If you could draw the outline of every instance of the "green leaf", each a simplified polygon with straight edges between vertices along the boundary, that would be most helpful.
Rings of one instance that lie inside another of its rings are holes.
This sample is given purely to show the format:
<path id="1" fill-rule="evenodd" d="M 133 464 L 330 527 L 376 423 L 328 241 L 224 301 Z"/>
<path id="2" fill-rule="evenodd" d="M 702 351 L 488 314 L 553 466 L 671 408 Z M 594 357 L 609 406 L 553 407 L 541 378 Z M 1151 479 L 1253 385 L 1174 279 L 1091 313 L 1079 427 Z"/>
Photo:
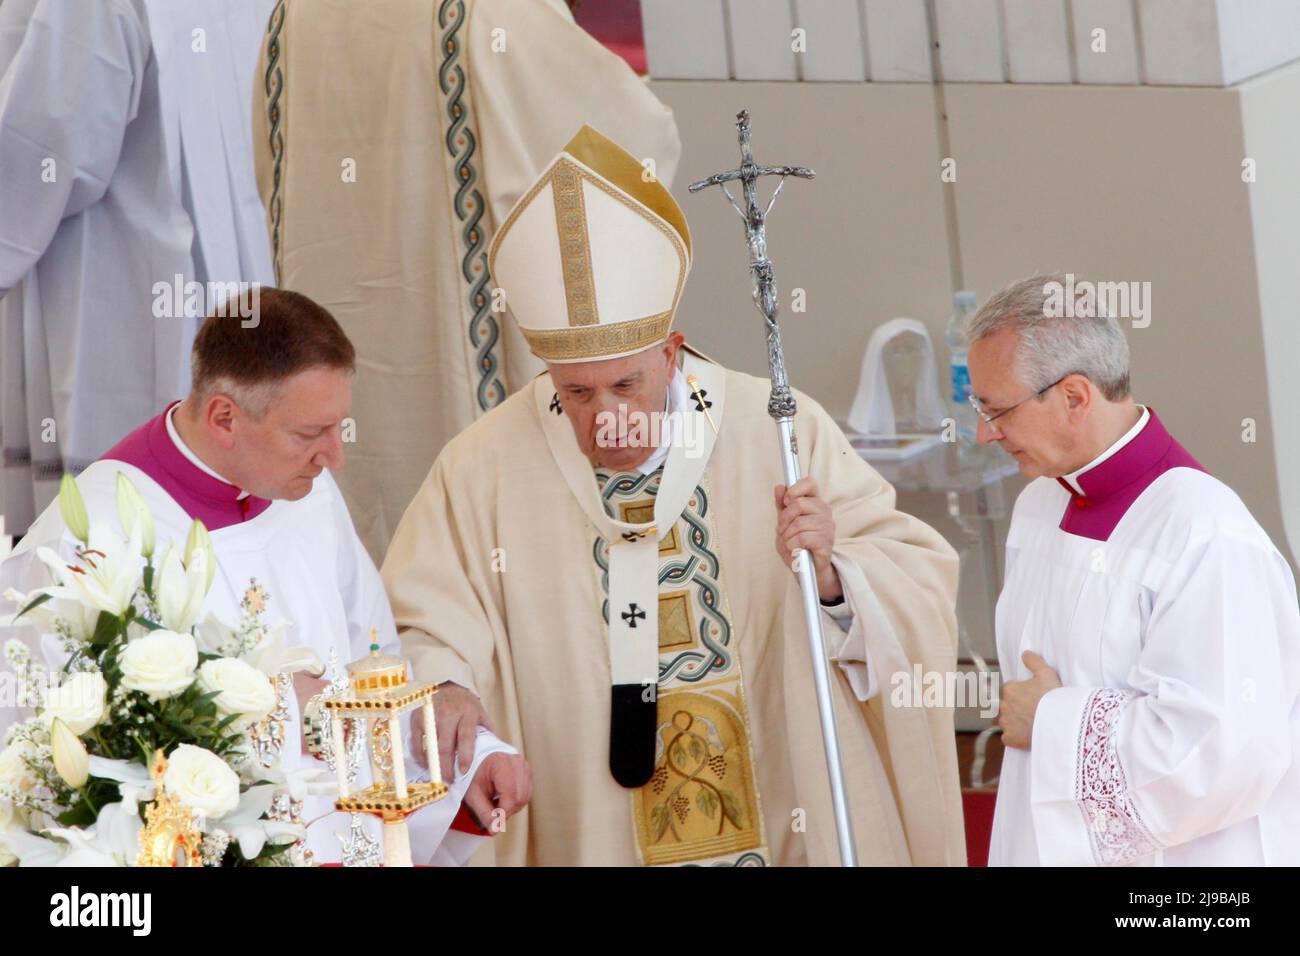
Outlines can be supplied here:
<path id="1" fill-rule="evenodd" d="M 118 664 L 121 648 L 120 644 L 115 643 L 108 646 L 100 664 L 100 668 L 109 684 L 111 690 L 115 690 L 120 680 L 121 676 Z"/>
<path id="2" fill-rule="evenodd" d="M 669 819 L 669 811 L 666 804 L 661 803 L 656 805 L 652 808 L 651 817 L 652 826 L 654 830 L 654 838 L 655 842 L 661 840 L 668 827 Z"/>
<path id="3" fill-rule="evenodd" d="M 704 753 L 704 746 L 696 739 L 692 737 L 689 747 L 690 754 L 692 759 L 697 761 L 702 760 Z"/>
<path id="4" fill-rule="evenodd" d="M 15 616 L 15 620 L 50 600 L 52 595 L 46 594 L 42 594 L 30 602 Z"/>
<path id="5" fill-rule="evenodd" d="M 88 826 L 94 823 L 96 819 L 96 814 L 88 803 L 84 800 L 79 799 L 76 803 L 62 813 L 56 818 L 61 825 L 66 827 L 81 826 Z"/>
<path id="6" fill-rule="evenodd" d="M 716 797 L 713 792 L 707 789 L 701 789 L 697 796 L 696 802 L 700 810 L 707 816 L 711 818 L 716 815 L 718 807 L 718 802 Z"/>
<path id="7" fill-rule="evenodd" d="M 725 790 L 721 792 L 723 810 L 726 816 L 733 824 L 739 828 L 743 826 L 743 814 L 739 805 L 731 791 Z"/>
<path id="8" fill-rule="evenodd" d="M 686 759 L 686 752 L 679 743 L 674 743 L 671 749 L 671 754 L 673 761 L 679 765 L 685 763 Z"/>
<path id="9" fill-rule="evenodd" d="M 89 643 L 97 647 L 106 647 L 122 630 L 122 622 L 120 618 L 105 611 L 101 611 L 97 619 L 94 631 Z"/>

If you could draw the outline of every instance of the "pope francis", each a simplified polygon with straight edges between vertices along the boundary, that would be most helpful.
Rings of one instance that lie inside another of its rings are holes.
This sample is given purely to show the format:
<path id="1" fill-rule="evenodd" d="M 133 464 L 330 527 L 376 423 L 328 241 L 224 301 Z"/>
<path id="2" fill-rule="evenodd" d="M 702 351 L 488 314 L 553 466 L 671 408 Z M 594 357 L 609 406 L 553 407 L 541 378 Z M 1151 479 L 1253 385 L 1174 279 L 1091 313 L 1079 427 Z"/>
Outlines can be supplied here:
<path id="1" fill-rule="evenodd" d="M 631 154 L 585 126 L 517 202 L 493 238 L 489 266 L 525 340 L 549 369 L 445 446 L 398 527 L 382 569 L 403 643 L 419 677 L 440 682 L 439 743 L 445 761 L 486 724 L 525 753 L 534 771 L 534 802 L 480 851 L 499 865 L 828 865 L 837 862 L 836 837 L 797 578 L 790 569 L 795 548 L 812 553 L 835 672 L 832 683 L 859 861 L 868 865 L 962 865 L 964 852 L 951 708 L 905 706 L 892 700 L 887 686 L 916 667 L 939 674 L 954 670 L 956 558 L 937 532 L 894 508 L 894 490 L 860 459 L 827 413 L 803 394 L 795 433 L 810 477 L 784 488 L 767 407 L 768 383 L 724 368 L 688 347 L 671 327 L 692 257 L 689 229 L 676 202 Z"/>

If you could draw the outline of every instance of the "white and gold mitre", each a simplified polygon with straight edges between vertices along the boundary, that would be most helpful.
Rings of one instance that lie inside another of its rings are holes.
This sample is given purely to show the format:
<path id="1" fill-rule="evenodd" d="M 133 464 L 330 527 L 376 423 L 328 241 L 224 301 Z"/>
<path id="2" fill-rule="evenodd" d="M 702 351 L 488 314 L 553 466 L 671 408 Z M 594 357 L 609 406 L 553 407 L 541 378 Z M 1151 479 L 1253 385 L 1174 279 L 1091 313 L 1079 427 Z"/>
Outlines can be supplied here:
<path id="1" fill-rule="evenodd" d="M 617 358 L 654 346 L 667 338 L 691 262 L 691 238 L 683 213 L 667 189 L 649 174 L 636 158 L 589 126 L 584 125 L 516 204 L 496 233 L 489 251 L 489 268 L 533 353 L 547 362 L 567 363 Z"/>

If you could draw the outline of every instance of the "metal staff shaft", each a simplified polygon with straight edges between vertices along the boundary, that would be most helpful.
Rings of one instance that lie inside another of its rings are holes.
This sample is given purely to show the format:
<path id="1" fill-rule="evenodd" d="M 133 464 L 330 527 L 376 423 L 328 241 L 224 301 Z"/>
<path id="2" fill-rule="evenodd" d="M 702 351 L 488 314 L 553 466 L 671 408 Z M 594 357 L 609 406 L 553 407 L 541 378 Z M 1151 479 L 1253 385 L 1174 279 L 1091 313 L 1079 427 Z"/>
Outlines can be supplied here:
<path id="1" fill-rule="evenodd" d="M 809 179 L 815 175 L 810 168 L 789 166 L 765 167 L 754 164 L 748 110 L 741 110 L 736 119 L 742 162 L 740 168 L 714 175 L 688 186 L 691 193 L 719 184 L 745 223 L 753 284 L 753 299 L 764 319 L 767 340 L 771 389 L 767 410 L 776 423 L 786 486 L 791 486 L 802 477 L 794 428 L 796 403 L 788 383 L 777 319 L 778 303 L 774 269 L 766 253 L 765 221 L 788 175 Z M 812 557 L 801 548 L 794 555 L 802 599 L 839 846 L 842 866 L 857 866 L 852 824 L 850 819 L 830 681 L 829 666 L 821 624 L 820 600 Z M 757 194 L 757 179 L 770 174 L 782 177 L 765 210 L 759 206 Z M 743 210 L 726 188 L 726 183 L 739 180 L 745 197 Z"/>

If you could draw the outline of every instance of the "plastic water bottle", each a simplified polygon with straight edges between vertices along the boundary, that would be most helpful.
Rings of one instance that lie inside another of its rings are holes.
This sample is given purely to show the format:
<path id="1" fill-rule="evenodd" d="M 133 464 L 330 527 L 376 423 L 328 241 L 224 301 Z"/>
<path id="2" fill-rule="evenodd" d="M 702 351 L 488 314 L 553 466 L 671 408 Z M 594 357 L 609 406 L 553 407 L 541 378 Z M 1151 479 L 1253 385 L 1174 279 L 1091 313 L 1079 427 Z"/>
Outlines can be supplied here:
<path id="1" fill-rule="evenodd" d="M 954 296 L 954 311 L 947 325 L 945 337 L 951 359 L 950 413 L 955 422 L 957 438 L 960 444 L 974 445 L 976 441 L 977 416 L 969 401 L 971 389 L 967 355 L 966 324 L 976 310 L 977 298 L 972 290 L 960 290 Z"/>

